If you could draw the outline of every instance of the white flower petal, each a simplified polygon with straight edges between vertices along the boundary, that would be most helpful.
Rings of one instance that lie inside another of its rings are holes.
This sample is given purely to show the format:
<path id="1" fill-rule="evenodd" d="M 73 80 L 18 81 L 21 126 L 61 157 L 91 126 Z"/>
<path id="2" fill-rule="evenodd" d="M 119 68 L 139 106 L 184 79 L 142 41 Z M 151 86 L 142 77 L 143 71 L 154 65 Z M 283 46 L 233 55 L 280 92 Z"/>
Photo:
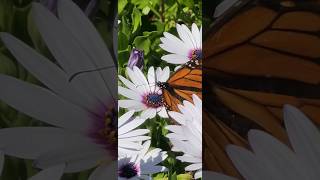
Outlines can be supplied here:
<path id="1" fill-rule="evenodd" d="M 0 84 L 4 84 L 7 86 L 0 88 L 0 99 L 11 106 L 20 111 L 34 118 L 50 124 L 79 131 L 86 131 L 90 125 L 90 117 L 88 112 L 81 108 L 73 104 L 66 101 L 60 97 L 48 90 L 16 79 L 12 77 L 4 75 L 0 75 Z"/>
<path id="2" fill-rule="evenodd" d="M 186 30 L 183 25 L 177 24 L 176 23 L 176 28 L 180 38 L 181 38 L 186 45 L 189 49 L 194 49 L 194 45 L 192 40 L 190 36 L 189 35 L 190 32 L 188 28 Z"/>
<path id="3" fill-rule="evenodd" d="M 19 127 L 15 128 L 6 128 L 0 130 L 0 149 L 3 149 L 4 153 L 10 155 L 21 158 L 28 159 L 34 159 L 47 152 L 59 149 L 65 150 L 66 149 L 76 149 L 85 146 L 89 145 L 91 149 L 97 148 L 96 145 L 91 143 L 92 140 L 83 136 L 84 135 L 69 132 L 65 130 L 59 128 L 49 127 Z"/>
<path id="4" fill-rule="evenodd" d="M 125 88 L 124 88 L 120 86 L 118 86 L 118 92 L 119 94 L 131 99 L 136 100 L 140 100 L 142 99 L 141 95 L 140 95 L 136 92 L 132 90 Z"/>
<path id="5" fill-rule="evenodd" d="M 238 170 L 245 179 L 252 180 L 256 179 L 263 180 L 268 180 L 273 179 L 270 173 L 270 170 L 269 173 L 267 167 L 263 166 L 252 153 L 247 150 L 233 145 L 229 145 L 226 150 L 233 163 Z"/>
<path id="6" fill-rule="evenodd" d="M 29 179 L 30 180 L 59 180 L 62 176 L 64 171 L 65 165 L 66 164 L 60 164 L 62 165 L 58 165 L 51 167 L 50 167 L 41 171 L 37 174 Z"/>
<path id="7" fill-rule="evenodd" d="M 192 25 L 192 35 L 195 41 L 197 49 L 198 48 L 202 47 L 201 46 L 200 42 L 201 44 L 200 37 L 201 37 L 200 32 L 196 24 L 194 22 Z"/>
<path id="8" fill-rule="evenodd" d="M 80 44 L 84 51 L 89 55 L 90 59 L 95 66 L 96 69 L 101 68 L 112 67 L 114 68 L 108 68 L 102 71 L 101 70 L 101 74 L 110 91 L 114 93 L 112 97 L 117 97 L 117 93 L 114 89 L 114 84 L 115 85 L 117 81 L 115 76 L 117 73 L 115 62 L 112 57 L 108 49 L 96 29 L 87 17 L 80 8 L 71 1 L 58 1 L 58 13 L 61 20 L 68 29 Z"/>
<path id="9" fill-rule="evenodd" d="M 126 133 L 136 128 L 142 124 L 146 121 L 146 119 L 140 118 L 135 118 L 135 119 L 127 123 L 118 129 L 118 134 L 121 135 Z"/>
<path id="10" fill-rule="evenodd" d="M 118 122 L 118 129 L 125 123 L 129 120 L 130 120 L 130 119 L 134 113 L 134 111 L 129 111 L 127 112 L 121 116 L 119 117 Z"/>
<path id="11" fill-rule="evenodd" d="M 168 62 L 168 63 L 177 64 L 184 64 L 188 62 L 189 61 L 188 57 L 183 56 L 175 54 L 168 54 L 170 55 L 165 55 L 161 57 L 161 59 Z"/>
<path id="12" fill-rule="evenodd" d="M 69 76 L 71 76 L 79 72 L 87 71 L 96 69 L 96 66 L 89 60 L 90 58 L 88 54 L 82 49 L 77 41 L 67 28 L 46 8 L 41 5 L 37 3 L 33 3 L 32 10 L 31 12 L 38 29 L 50 51 Z M 89 72 L 91 73 L 81 74 L 72 80 L 71 83 L 79 88 L 83 93 L 87 93 L 89 95 L 97 101 L 107 106 L 109 102 L 105 102 L 112 97 L 117 97 L 116 92 L 117 88 L 109 89 L 99 72 Z M 116 81 L 113 83 L 116 84 Z M 67 49 L 64 47 L 68 47 Z M 113 76 L 116 74 L 115 72 Z"/>
<path id="13" fill-rule="evenodd" d="M 219 173 L 208 171 L 204 171 L 202 172 L 203 174 L 203 179 L 207 179 L 218 180 L 237 180 L 236 178 L 230 177 Z"/>
<path id="14" fill-rule="evenodd" d="M 292 151 L 286 146 L 280 142 L 270 135 L 258 130 L 250 130 L 248 135 L 250 144 L 256 156 L 264 165 L 269 167 L 275 173 L 279 172 L 277 178 L 282 179 L 303 179 L 307 177 L 307 174 L 303 171 L 304 167 L 298 161 L 298 160 Z"/>
<path id="15" fill-rule="evenodd" d="M 130 110 L 134 110 L 138 111 L 144 109 L 145 105 L 144 107 L 144 104 L 141 104 L 143 103 L 135 100 L 118 100 L 118 103 L 119 107 L 124 108 L 128 108 Z"/>
<path id="16" fill-rule="evenodd" d="M 111 165 L 105 164 L 101 165 L 93 171 L 88 180 L 101 180 L 112 179 L 116 179 L 117 175 L 117 162 L 114 162 L 110 164 Z"/>
<path id="17" fill-rule="evenodd" d="M 93 101 L 90 102 L 91 99 L 86 97 L 75 89 L 70 83 L 67 76 L 63 70 L 49 60 L 43 56 L 39 54 L 34 50 L 22 42 L 11 35 L 6 33 L 1 33 L 1 38 L 7 47 L 20 63 L 38 79 L 51 89 L 64 98 L 73 102 L 81 105 L 85 107 L 89 107 L 93 105 Z"/>
<path id="18" fill-rule="evenodd" d="M 156 113 L 156 109 L 153 109 L 149 108 L 147 109 L 143 111 L 142 110 L 141 117 L 145 119 L 154 118 L 155 117 L 157 112 Z"/>
<path id="19" fill-rule="evenodd" d="M 320 168 L 320 136 L 319 129 L 314 125 L 312 123 L 303 113 L 294 107 L 290 105 L 285 105 L 284 110 L 284 120 L 285 124 L 291 144 L 295 152 L 305 165 L 309 165 L 307 168 L 314 172 L 316 177 L 320 176 L 319 166 Z"/>
<path id="20" fill-rule="evenodd" d="M 91 144 L 83 144 L 83 145 L 79 147 L 67 148 L 55 149 L 51 151 L 46 152 L 42 155 L 38 157 L 37 158 L 35 162 L 36 167 L 42 168 L 46 168 L 55 165 L 55 164 L 66 163 L 66 165 L 65 172 L 72 173 L 90 169 L 98 165 L 99 162 L 109 162 L 114 158 L 109 155 L 107 151 L 101 147 L 102 148 L 94 148 L 89 146 L 95 146 Z"/>

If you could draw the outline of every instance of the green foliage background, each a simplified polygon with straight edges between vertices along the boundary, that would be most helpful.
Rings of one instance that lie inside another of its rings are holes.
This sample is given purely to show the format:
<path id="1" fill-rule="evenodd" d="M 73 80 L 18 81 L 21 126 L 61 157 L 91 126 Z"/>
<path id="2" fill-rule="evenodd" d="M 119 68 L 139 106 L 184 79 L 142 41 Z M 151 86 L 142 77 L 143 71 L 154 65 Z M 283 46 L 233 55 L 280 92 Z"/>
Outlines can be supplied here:
<path id="1" fill-rule="evenodd" d="M 171 71 L 175 67 L 161 60 L 162 55 L 168 54 L 159 47 L 160 39 L 163 35 L 163 32 L 169 32 L 172 34 L 177 35 L 176 28 L 176 23 L 185 24 L 190 28 L 192 23 L 196 23 L 200 27 L 202 23 L 202 0 L 119 0 L 118 6 L 119 18 L 118 45 L 118 56 L 119 74 L 126 77 L 125 69 L 132 49 L 134 47 L 144 51 L 145 66 L 143 70 L 145 74 L 150 66 L 161 67 L 170 66 Z M 168 173 L 159 173 L 154 175 L 153 179 L 158 180 L 164 180 L 168 179 L 173 180 L 177 179 L 182 180 L 186 180 L 191 179 L 191 175 L 185 172 L 183 168 L 187 165 L 175 159 L 178 154 L 170 151 L 171 145 L 165 135 L 168 133 L 165 127 L 168 123 L 168 119 L 163 119 L 158 116 L 156 118 L 150 119 L 145 123 L 144 128 L 151 130 L 151 146 L 160 148 L 165 151 L 168 151 L 169 157 L 162 164 L 169 169 Z M 120 113 L 120 114 L 124 113 L 123 108 Z"/>

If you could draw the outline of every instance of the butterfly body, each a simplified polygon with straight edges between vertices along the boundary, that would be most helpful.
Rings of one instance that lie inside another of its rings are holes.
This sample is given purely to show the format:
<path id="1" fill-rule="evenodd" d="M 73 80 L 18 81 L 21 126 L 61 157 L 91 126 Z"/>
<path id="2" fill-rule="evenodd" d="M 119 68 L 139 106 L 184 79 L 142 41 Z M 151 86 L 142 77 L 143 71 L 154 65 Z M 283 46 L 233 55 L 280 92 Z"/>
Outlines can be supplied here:
<path id="1" fill-rule="evenodd" d="M 202 95 L 202 69 L 200 63 L 201 62 L 197 60 L 193 60 L 195 61 L 190 61 L 181 67 L 176 71 L 172 74 L 166 82 L 157 82 L 156 84 L 162 91 L 163 100 L 166 107 L 168 111 L 175 111 L 180 112 L 178 105 L 183 103 L 184 99 L 185 100 L 192 102 L 192 94 L 197 94 L 201 99 Z"/>

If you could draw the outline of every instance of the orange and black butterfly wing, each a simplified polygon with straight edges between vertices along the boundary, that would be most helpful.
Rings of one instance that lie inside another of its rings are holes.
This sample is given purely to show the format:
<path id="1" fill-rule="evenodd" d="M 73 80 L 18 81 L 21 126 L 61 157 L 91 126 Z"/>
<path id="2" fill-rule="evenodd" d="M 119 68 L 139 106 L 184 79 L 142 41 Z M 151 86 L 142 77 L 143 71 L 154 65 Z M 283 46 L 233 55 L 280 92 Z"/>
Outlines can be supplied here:
<path id="1" fill-rule="evenodd" d="M 258 0 L 247 2 L 239 9 L 230 13 L 226 12 L 216 23 L 211 32 L 206 36 L 203 47 L 205 59 L 203 68 L 204 72 L 204 82 L 207 86 L 204 102 L 204 107 L 218 119 L 239 135 L 245 138 L 248 130 L 253 128 L 265 130 L 286 143 L 287 139 L 283 124 L 282 109 L 284 104 L 291 104 L 297 107 L 316 123 L 320 125 L 320 40 L 319 36 L 320 28 L 320 6 L 317 2 L 305 1 L 270 1 Z M 212 117 L 210 121 L 217 122 Z"/>
<path id="2" fill-rule="evenodd" d="M 192 102 L 192 95 L 195 94 L 202 98 L 202 71 L 201 66 L 191 67 L 185 65 L 172 74 L 166 84 L 165 88 L 163 88 L 163 94 L 164 100 L 168 110 L 173 111 L 179 111 L 178 106 L 178 104 L 182 104 L 184 100 L 186 100 Z"/>

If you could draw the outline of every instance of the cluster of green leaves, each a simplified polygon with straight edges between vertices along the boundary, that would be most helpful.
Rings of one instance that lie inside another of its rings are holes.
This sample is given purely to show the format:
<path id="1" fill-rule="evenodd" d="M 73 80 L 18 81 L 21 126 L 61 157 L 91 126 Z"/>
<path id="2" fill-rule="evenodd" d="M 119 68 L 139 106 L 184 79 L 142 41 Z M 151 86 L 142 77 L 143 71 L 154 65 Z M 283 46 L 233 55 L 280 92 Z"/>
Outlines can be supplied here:
<path id="1" fill-rule="evenodd" d="M 30 14 L 31 6 L 32 2 L 40 2 L 40 0 L 0 0 L 0 32 L 6 32 L 11 34 L 30 46 L 43 55 L 54 61 L 54 59 L 45 45 L 34 23 Z M 90 18 L 93 22 L 110 49 L 112 52 L 113 46 L 112 40 L 113 36 L 113 23 L 109 23 L 114 21 L 116 12 L 117 1 L 107 0 L 100 0 L 95 11 L 91 14 Z M 41 86 L 41 84 L 27 71 L 21 66 L 3 44 L 0 39 L 0 74 L 6 74 L 27 82 L 36 84 Z M 3 173 L 0 176 L 0 180 L 25 180 L 37 173 L 39 171 L 34 168 L 32 161 L 28 160 L 24 160 L 12 157 L 6 157 Z M 45 125 L 36 120 L 33 119 L 17 111 L 0 101 L 0 128 L 28 126 L 41 126 Z M 88 172 L 69 174 L 63 176 L 62 180 L 87 180 L 91 171 Z M 77 4 L 85 3 L 85 1 L 79 0 L 74 0 Z M 0 83 L 0 87 L 5 86 Z"/>
<path id="2" fill-rule="evenodd" d="M 126 66 L 130 53 L 133 47 L 143 50 L 145 55 L 145 63 L 147 67 L 154 66 L 164 66 L 160 58 L 164 53 L 159 46 L 160 42 L 160 38 L 163 34 L 163 32 L 168 32 L 176 34 L 175 27 L 176 23 L 182 23 L 190 26 L 192 23 L 196 23 L 197 25 L 201 25 L 201 14 L 202 4 L 201 0 L 130 0 L 119 0 L 118 7 L 119 18 L 118 45 L 118 60 L 120 69 Z"/>
<path id="3" fill-rule="evenodd" d="M 202 21 L 202 0 L 119 0 L 118 6 L 119 18 L 118 45 L 118 56 L 119 74 L 126 76 L 125 69 L 127 65 L 131 50 L 137 48 L 144 51 L 145 66 L 143 70 L 145 74 L 150 66 L 161 67 L 170 66 L 171 71 L 175 67 L 168 64 L 160 58 L 167 53 L 159 47 L 160 39 L 163 35 L 163 32 L 168 32 L 177 35 L 176 28 L 176 23 L 185 24 L 189 27 L 191 27 L 192 23 L 196 23 L 200 28 Z M 150 119 L 145 123 L 144 128 L 148 128 L 151 132 L 150 135 L 151 137 L 152 147 L 156 147 L 168 152 L 169 157 L 162 164 L 168 168 L 169 172 L 155 174 L 152 179 L 159 180 L 164 180 L 168 179 L 173 180 L 177 179 L 182 180 L 188 180 L 192 178 L 191 174 L 185 172 L 184 168 L 187 164 L 181 162 L 176 159 L 177 153 L 171 152 L 171 145 L 169 141 L 165 136 L 168 132 L 165 128 L 168 124 L 168 119 L 163 119 L 158 116 L 156 118 Z M 119 112 L 122 114 L 123 110 Z"/>

